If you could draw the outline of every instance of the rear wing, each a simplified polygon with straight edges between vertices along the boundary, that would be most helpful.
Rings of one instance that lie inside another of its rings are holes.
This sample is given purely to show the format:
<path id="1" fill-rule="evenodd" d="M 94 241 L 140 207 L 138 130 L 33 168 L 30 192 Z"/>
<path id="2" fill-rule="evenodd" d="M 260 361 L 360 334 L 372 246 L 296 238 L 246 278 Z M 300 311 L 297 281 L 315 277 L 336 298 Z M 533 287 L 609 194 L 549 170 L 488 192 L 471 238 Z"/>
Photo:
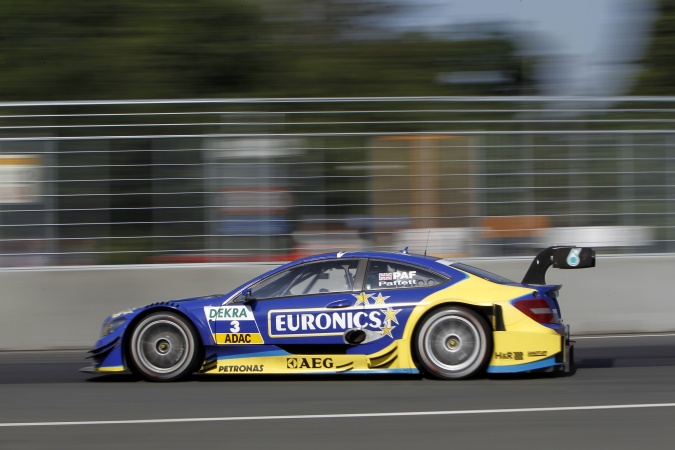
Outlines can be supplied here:
<path id="1" fill-rule="evenodd" d="M 595 267 L 595 252 L 592 248 L 567 246 L 553 246 L 547 248 L 539 253 L 532 262 L 522 281 L 523 284 L 528 284 L 545 285 L 545 275 L 548 268 L 552 266 L 556 268 L 565 269 L 574 269 Z"/>

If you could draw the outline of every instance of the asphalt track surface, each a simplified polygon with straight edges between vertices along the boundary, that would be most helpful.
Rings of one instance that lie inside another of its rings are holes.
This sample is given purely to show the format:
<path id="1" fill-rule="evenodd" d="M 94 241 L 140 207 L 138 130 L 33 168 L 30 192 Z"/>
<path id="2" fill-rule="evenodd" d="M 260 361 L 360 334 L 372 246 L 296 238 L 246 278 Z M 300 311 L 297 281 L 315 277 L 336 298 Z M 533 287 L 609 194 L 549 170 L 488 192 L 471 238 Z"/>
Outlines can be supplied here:
<path id="1" fill-rule="evenodd" d="M 308 449 L 496 448 L 503 449 L 545 448 L 576 449 L 596 448 L 640 449 L 675 448 L 675 334 L 665 335 L 577 338 L 577 372 L 570 377 L 554 377 L 544 374 L 505 375 L 479 379 L 448 382 L 408 376 L 277 377 L 245 376 L 234 377 L 195 376 L 184 382 L 166 384 L 150 383 L 128 376 L 94 376 L 77 372 L 86 364 L 83 351 L 0 353 L 0 449 L 71 449 L 128 448 L 151 449 L 197 448 L 250 449 L 268 448 L 301 450 Z"/>

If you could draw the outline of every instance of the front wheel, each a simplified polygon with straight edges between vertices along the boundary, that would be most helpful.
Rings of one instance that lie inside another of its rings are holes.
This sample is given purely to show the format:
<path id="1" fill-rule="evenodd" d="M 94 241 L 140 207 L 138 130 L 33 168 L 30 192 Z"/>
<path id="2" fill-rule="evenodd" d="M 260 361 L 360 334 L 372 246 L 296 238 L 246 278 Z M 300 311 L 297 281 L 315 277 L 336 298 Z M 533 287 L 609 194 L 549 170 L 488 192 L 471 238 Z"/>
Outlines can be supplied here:
<path id="1" fill-rule="evenodd" d="M 144 318 L 135 326 L 131 336 L 129 349 L 133 366 L 140 375 L 151 381 L 174 381 L 185 377 L 196 369 L 198 353 L 196 346 L 198 341 L 193 326 L 183 317 L 175 313 L 162 311 L 151 314 Z"/>
<path id="2" fill-rule="evenodd" d="M 446 307 L 433 312 L 421 322 L 413 344 L 422 370 L 428 375 L 443 379 L 458 379 L 470 377 L 479 374 L 485 369 L 492 351 L 492 340 L 491 331 L 485 319 L 477 313 L 469 309 L 461 307 Z"/>

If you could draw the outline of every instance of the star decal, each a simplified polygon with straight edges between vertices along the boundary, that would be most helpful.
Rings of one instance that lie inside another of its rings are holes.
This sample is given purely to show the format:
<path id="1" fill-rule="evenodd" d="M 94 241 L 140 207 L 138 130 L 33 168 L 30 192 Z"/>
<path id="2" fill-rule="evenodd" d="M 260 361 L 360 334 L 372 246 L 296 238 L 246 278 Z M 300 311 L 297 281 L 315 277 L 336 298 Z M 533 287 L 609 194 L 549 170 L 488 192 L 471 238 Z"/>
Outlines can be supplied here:
<path id="1" fill-rule="evenodd" d="M 385 323 L 389 323 L 390 326 L 394 321 L 397 325 L 399 323 L 396 317 L 397 313 L 398 313 L 402 310 L 401 309 L 395 310 L 390 306 L 385 310 L 380 310 L 385 313 Z"/>
<path id="2" fill-rule="evenodd" d="M 375 300 L 375 305 L 380 304 L 384 305 L 385 304 L 385 300 L 389 298 L 391 296 L 384 296 L 380 293 L 378 293 L 377 296 L 372 296 L 373 300 Z"/>
<path id="3" fill-rule="evenodd" d="M 392 332 L 395 327 L 396 326 L 391 325 L 391 322 L 385 322 L 384 326 L 380 327 L 382 336 L 388 336 L 393 338 Z"/>
<path id="4" fill-rule="evenodd" d="M 368 300 L 372 297 L 373 294 L 367 294 L 363 292 L 362 292 L 358 294 L 352 294 L 357 300 L 354 306 L 357 306 L 361 304 L 367 305 L 371 305 L 370 304 Z"/>

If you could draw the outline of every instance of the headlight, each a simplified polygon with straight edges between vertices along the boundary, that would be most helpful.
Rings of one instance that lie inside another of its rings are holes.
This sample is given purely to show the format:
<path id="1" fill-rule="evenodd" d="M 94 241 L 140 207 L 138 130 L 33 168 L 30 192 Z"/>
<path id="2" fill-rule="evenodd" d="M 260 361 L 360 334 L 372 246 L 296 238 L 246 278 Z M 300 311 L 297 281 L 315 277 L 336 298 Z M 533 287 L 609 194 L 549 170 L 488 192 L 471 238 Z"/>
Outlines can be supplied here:
<path id="1" fill-rule="evenodd" d="M 116 331 L 119 327 L 125 323 L 127 319 L 124 317 L 116 317 L 112 318 L 104 324 L 102 332 L 102 337 L 106 336 Z"/>

